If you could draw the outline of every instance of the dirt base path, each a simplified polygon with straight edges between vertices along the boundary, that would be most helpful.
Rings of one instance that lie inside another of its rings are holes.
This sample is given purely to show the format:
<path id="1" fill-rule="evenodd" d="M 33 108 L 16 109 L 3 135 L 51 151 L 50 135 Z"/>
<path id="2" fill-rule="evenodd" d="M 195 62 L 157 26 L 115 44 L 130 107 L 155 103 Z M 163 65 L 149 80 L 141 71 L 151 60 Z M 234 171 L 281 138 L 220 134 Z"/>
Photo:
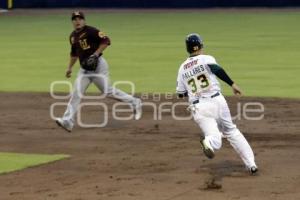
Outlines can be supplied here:
<path id="1" fill-rule="evenodd" d="M 233 98 L 227 98 L 234 115 L 239 104 L 244 105 L 248 102 L 254 101 L 263 103 L 265 107 L 265 118 L 259 121 L 237 120 L 237 124 L 253 147 L 260 170 L 259 176 L 249 176 L 239 158 L 225 140 L 222 148 L 213 160 L 206 159 L 200 150 L 199 141 L 200 131 L 194 121 L 174 121 L 168 113 L 164 113 L 162 121 L 152 120 L 152 110 L 146 107 L 143 117 L 140 121 L 116 121 L 111 119 L 110 114 L 108 125 L 104 128 L 84 128 L 76 127 L 71 134 L 64 131 L 56 126 L 49 116 L 49 107 L 54 101 L 48 94 L 32 93 L 0 93 L 0 151 L 7 152 L 42 153 L 60 153 L 72 155 L 69 159 L 0 176 L 0 200 L 43 200 L 47 199 L 66 200 L 184 200 L 211 199 L 215 200 L 234 199 L 300 199 L 300 150 L 299 118 L 300 108 L 300 100 L 295 100 L 252 98 L 242 98 L 239 102 Z M 83 110 L 83 118 L 86 123 L 100 120 L 101 110 L 86 106 Z M 63 106 L 54 111 L 60 115 L 63 111 Z M 182 114 L 186 114 L 183 108 L 177 110 Z M 113 101 L 105 100 L 110 106 Z"/>

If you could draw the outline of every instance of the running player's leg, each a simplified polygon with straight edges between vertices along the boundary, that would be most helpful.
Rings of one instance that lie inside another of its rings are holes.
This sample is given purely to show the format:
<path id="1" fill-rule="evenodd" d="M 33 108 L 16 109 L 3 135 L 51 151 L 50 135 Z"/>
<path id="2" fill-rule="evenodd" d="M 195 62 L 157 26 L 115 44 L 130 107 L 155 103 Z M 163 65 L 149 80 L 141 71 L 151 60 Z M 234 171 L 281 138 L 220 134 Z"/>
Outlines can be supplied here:
<path id="1" fill-rule="evenodd" d="M 196 121 L 203 133 L 206 140 L 209 141 L 210 144 L 213 149 L 213 150 L 217 150 L 221 148 L 222 144 L 222 139 L 221 134 L 218 128 L 218 126 L 215 119 L 213 118 L 206 117 L 202 117 L 201 119 Z"/>
<path id="2" fill-rule="evenodd" d="M 109 73 L 109 68 L 108 64 L 104 58 L 100 56 L 98 66 L 96 72 L 96 76 L 92 78 L 92 80 L 98 88 L 100 90 L 109 97 L 117 100 L 120 101 L 128 103 L 131 105 L 135 112 L 135 119 L 139 119 L 141 116 L 141 100 L 130 95 L 112 86 L 110 82 Z"/>
<path id="3" fill-rule="evenodd" d="M 193 114 L 195 122 L 198 124 L 202 131 L 204 135 L 204 140 L 201 141 L 201 143 L 204 148 L 204 153 L 209 157 L 205 151 L 205 146 L 208 145 L 208 147 L 212 148 L 213 151 L 216 150 L 220 149 L 222 145 L 222 135 L 218 128 L 218 125 L 215 118 L 217 109 L 215 108 L 216 106 L 213 101 L 208 100 L 204 99 L 201 99 L 199 103 L 195 105 L 196 109 L 194 113 Z"/>
<path id="4" fill-rule="evenodd" d="M 252 167 L 256 167 L 253 150 L 252 149 L 247 141 L 244 136 L 237 127 L 232 121 L 231 115 L 227 103 L 225 99 L 221 94 L 220 96 L 215 98 L 219 101 L 219 105 L 220 111 L 218 123 L 219 121 L 219 126 L 224 136 L 230 143 L 234 149 L 238 154 L 241 158 L 248 169 Z"/>
<path id="5" fill-rule="evenodd" d="M 84 94 L 86 90 L 91 82 L 90 78 L 85 76 L 84 74 L 84 70 L 82 69 L 81 68 L 74 83 L 72 95 L 70 99 L 66 110 L 64 114 L 62 119 L 67 122 L 69 123 L 73 126 L 75 118 L 76 113 L 79 105 L 81 101 L 81 98 Z"/>

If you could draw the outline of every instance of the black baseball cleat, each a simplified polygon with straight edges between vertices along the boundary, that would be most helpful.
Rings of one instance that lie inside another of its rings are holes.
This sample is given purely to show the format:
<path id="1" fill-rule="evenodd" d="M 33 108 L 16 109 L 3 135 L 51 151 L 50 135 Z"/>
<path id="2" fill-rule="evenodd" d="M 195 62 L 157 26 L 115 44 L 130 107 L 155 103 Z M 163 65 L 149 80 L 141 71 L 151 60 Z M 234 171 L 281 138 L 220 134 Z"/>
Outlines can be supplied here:
<path id="1" fill-rule="evenodd" d="M 209 143 L 209 142 L 204 139 L 200 140 L 200 143 L 203 150 L 203 152 L 206 156 L 206 157 L 210 159 L 214 158 L 215 154 L 214 155 L 214 151 L 213 149 Z"/>
<path id="2" fill-rule="evenodd" d="M 255 166 L 253 166 L 249 168 L 249 171 L 251 175 L 257 175 L 258 171 L 258 168 Z"/>

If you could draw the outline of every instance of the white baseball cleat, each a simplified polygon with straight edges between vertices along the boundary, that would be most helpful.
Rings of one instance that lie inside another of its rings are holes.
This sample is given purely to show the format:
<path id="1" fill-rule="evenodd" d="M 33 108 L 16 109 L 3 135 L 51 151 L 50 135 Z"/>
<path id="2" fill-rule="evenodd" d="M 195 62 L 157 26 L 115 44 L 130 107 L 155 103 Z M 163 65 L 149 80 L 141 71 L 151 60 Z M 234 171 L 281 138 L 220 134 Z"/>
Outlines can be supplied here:
<path id="1" fill-rule="evenodd" d="M 202 147 L 203 151 L 207 158 L 211 159 L 214 158 L 215 154 L 214 155 L 214 151 L 209 142 L 210 141 L 205 140 L 207 139 L 202 139 L 200 142 L 200 143 Z"/>
<path id="2" fill-rule="evenodd" d="M 56 118 L 56 124 L 65 130 L 69 132 L 71 132 L 73 127 L 73 124 L 67 121 L 62 119 L 63 118 Z"/>
<path id="3" fill-rule="evenodd" d="M 134 112 L 134 119 L 137 120 L 141 119 L 142 115 L 142 101 L 139 99 L 138 98 L 133 106 Z"/>

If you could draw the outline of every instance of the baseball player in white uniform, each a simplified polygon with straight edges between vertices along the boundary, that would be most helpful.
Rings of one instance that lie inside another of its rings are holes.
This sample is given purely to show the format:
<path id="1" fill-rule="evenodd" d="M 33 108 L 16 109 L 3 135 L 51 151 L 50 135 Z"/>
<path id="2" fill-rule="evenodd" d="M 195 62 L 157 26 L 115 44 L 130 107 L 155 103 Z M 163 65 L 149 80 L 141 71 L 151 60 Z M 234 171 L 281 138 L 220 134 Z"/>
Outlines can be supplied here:
<path id="1" fill-rule="evenodd" d="M 73 12 L 71 18 L 75 30 L 70 34 L 70 42 L 71 46 L 70 61 L 66 74 L 67 78 L 71 77 L 72 69 L 77 60 L 79 59 L 81 68 L 78 73 L 77 78 L 74 84 L 74 89 L 66 110 L 62 118 L 56 118 L 56 124 L 63 128 L 69 132 L 73 129 L 76 113 L 82 97 L 90 84 L 93 83 L 108 97 L 110 97 L 120 101 L 128 103 L 133 109 L 134 113 L 134 117 L 137 121 L 141 118 L 142 112 L 141 106 L 142 106 L 141 100 L 130 95 L 118 89 L 111 86 L 110 82 L 108 65 L 102 54 L 105 49 L 111 44 L 109 37 L 95 27 L 86 25 L 84 13 L 80 12 Z"/>
<path id="2" fill-rule="evenodd" d="M 201 38 L 198 34 L 191 34 L 186 37 L 186 46 L 187 50 L 190 55 L 182 64 L 179 69 L 177 81 L 177 86 L 176 91 L 179 97 L 183 97 L 188 96 L 190 104 L 189 108 L 195 121 L 200 127 L 204 135 L 200 141 L 204 154 L 211 159 L 215 156 L 215 151 L 220 149 L 222 144 L 222 137 L 226 138 L 240 157 L 251 174 L 256 174 L 258 170 L 251 147 L 243 135 L 232 121 L 231 115 L 226 101 L 221 92 L 220 85 L 217 79 L 217 77 L 231 86 L 235 95 L 241 95 L 241 91 L 237 85 L 233 82 L 224 70 L 217 63 L 214 57 L 203 54 L 203 42 Z"/>

